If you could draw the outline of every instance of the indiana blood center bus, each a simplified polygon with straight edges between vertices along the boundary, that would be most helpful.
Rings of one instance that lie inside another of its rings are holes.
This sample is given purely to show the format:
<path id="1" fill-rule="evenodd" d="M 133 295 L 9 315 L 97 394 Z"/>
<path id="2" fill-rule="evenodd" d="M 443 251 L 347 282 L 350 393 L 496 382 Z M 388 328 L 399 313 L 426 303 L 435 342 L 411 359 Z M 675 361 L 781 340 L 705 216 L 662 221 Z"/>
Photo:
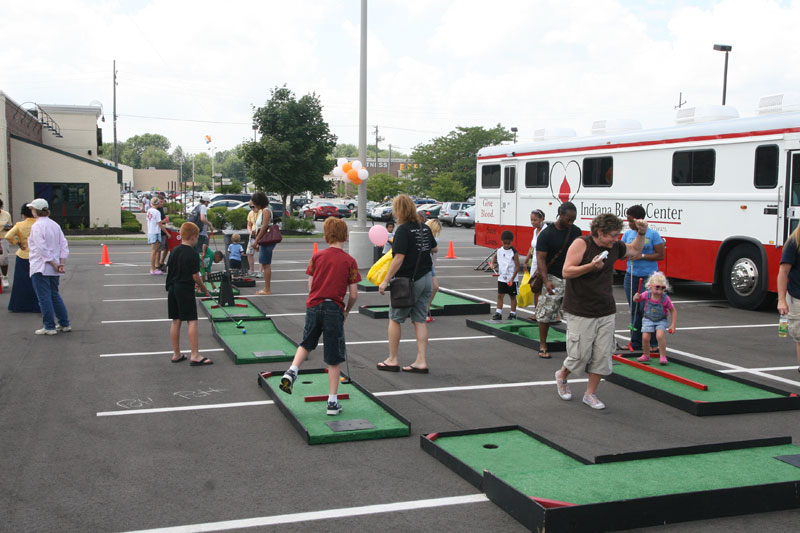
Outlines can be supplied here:
<path id="1" fill-rule="evenodd" d="M 777 291 L 776 279 L 783 243 L 800 218 L 800 116 L 800 97 L 788 103 L 788 94 L 762 98 L 758 116 L 741 119 L 731 107 L 711 106 L 678 110 L 678 126 L 644 131 L 629 123 L 595 122 L 592 137 L 547 139 L 547 131 L 539 131 L 543 141 L 485 147 L 477 155 L 475 243 L 491 248 L 500 247 L 500 233 L 507 228 L 515 234 L 515 246 L 522 255 L 528 251 L 532 234 L 529 218 L 531 210 L 543 209 L 547 220 L 555 220 L 558 204 L 570 200 L 577 206 L 576 224 L 586 233 L 593 218 L 603 212 L 611 212 L 624 219 L 627 208 L 638 203 L 646 209 L 646 220 L 666 241 L 665 258 L 658 266 L 670 278 L 712 283 L 735 306 L 752 309 L 763 305 L 771 292 Z M 626 263 L 619 261 L 614 267 L 624 271 Z"/>

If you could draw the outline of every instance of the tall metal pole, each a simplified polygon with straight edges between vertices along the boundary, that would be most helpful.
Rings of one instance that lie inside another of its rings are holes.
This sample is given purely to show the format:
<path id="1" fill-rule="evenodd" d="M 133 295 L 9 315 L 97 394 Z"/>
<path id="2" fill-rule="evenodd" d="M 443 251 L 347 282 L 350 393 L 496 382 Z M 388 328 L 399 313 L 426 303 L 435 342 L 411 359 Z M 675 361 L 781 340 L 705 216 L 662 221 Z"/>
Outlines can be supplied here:
<path id="1" fill-rule="evenodd" d="M 113 158 L 114 166 L 118 169 L 118 158 L 117 135 L 117 109 L 116 104 L 117 102 L 116 97 L 117 77 L 117 73 L 115 63 L 115 59 L 113 62 L 113 138 L 114 142 L 113 147 Z"/>
<path id="2" fill-rule="evenodd" d="M 726 94 L 727 78 L 728 64 L 728 60 L 729 52 L 727 51 L 725 52 L 724 73 L 723 88 L 722 105 L 726 105 Z"/>

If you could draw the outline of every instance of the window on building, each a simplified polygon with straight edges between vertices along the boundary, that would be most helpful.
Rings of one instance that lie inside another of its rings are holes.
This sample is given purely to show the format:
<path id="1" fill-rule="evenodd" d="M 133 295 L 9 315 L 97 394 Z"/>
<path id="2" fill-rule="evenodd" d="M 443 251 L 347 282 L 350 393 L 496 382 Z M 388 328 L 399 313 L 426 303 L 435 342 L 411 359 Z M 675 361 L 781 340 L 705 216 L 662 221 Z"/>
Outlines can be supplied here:
<path id="1" fill-rule="evenodd" d="M 500 189 L 500 177 L 501 173 L 499 164 L 497 165 L 483 165 L 481 172 L 481 187 L 484 189 Z"/>
<path id="2" fill-rule="evenodd" d="M 754 177 L 754 184 L 756 188 L 775 188 L 778 182 L 779 150 L 777 145 L 764 145 L 756 148 L 755 154 Z"/>
<path id="3" fill-rule="evenodd" d="M 69 227 L 76 228 L 82 225 L 86 227 L 90 227 L 89 183 L 66 183 L 34 182 L 34 197 L 44 199 L 48 201 L 50 213 L 50 218 L 57 222 L 65 228 Z"/>
<path id="4" fill-rule="evenodd" d="M 673 153 L 672 168 L 672 183 L 677 186 L 688 185 L 713 185 L 715 177 L 715 151 L 711 149 L 705 150 L 683 151 Z"/>
<path id="5" fill-rule="evenodd" d="M 508 166 L 504 168 L 504 192 L 516 192 L 516 166 Z"/>
<path id="6" fill-rule="evenodd" d="M 525 188 L 543 188 L 548 186 L 549 182 L 549 161 L 537 161 L 535 162 L 527 162 L 525 168 Z"/>
<path id="7" fill-rule="evenodd" d="M 613 157 L 599 157 L 597 158 L 585 158 L 583 161 L 583 166 L 582 185 L 589 187 L 610 187 L 613 182 Z"/>

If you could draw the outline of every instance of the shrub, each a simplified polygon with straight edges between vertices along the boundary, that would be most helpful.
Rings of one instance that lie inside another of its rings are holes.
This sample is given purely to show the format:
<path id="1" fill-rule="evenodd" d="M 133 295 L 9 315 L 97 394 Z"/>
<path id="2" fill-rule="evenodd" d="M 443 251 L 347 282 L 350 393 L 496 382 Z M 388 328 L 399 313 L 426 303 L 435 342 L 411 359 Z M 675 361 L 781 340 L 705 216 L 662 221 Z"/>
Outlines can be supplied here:
<path id="1" fill-rule="evenodd" d="M 174 213 L 174 214 L 181 213 L 183 208 L 182 204 L 178 202 L 168 202 L 165 206 L 165 212 L 170 215 Z"/>
<path id="2" fill-rule="evenodd" d="M 288 216 L 283 219 L 283 229 L 293 231 L 298 231 L 302 232 L 309 233 L 313 232 L 315 228 L 315 224 L 312 220 L 304 218 L 299 218 Z"/>
<path id="3" fill-rule="evenodd" d="M 121 210 L 121 227 L 123 231 L 132 232 L 141 232 L 142 227 L 136 218 L 134 214 L 125 210 Z"/>
<path id="4" fill-rule="evenodd" d="M 228 222 L 234 230 L 245 229 L 247 226 L 247 217 L 250 210 L 245 208 L 241 208 L 237 209 L 233 209 L 228 211 L 226 216 Z"/>
<path id="5" fill-rule="evenodd" d="M 186 222 L 186 218 L 181 216 L 169 216 L 170 220 L 169 225 L 178 228 L 185 222 Z"/>
<path id="6" fill-rule="evenodd" d="M 208 210 L 207 215 L 208 219 L 211 224 L 216 230 L 220 230 L 224 229 L 227 219 L 227 215 L 228 211 L 227 207 L 215 207 Z"/>

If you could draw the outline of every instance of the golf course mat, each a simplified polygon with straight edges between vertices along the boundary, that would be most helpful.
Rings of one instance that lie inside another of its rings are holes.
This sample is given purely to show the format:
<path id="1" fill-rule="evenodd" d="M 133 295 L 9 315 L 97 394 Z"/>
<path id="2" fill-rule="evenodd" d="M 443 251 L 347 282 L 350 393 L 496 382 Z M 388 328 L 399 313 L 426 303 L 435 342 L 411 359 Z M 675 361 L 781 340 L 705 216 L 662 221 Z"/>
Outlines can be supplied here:
<path id="1" fill-rule="evenodd" d="M 298 345 L 276 327 L 272 319 L 263 317 L 259 319 L 215 320 L 210 320 L 214 336 L 236 364 L 281 362 L 293 360 Z M 241 328 L 237 327 L 237 321 L 242 320 Z"/>
<path id="2" fill-rule="evenodd" d="M 377 285 L 375 285 L 370 281 L 366 279 L 362 279 L 358 284 L 358 290 L 364 292 L 377 292 L 379 289 Z"/>
<path id="3" fill-rule="evenodd" d="M 246 320 L 263 319 L 266 314 L 252 302 L 243 297 L 235 298 L 235 307 L 228 306 L 220 308 L 217 300 L 210 298 L 202 298 L 200 301 L 201 307 L 205 313 L 212 321 L 221 320 L 229 320 L 232 318 L 236 320 Z M 230 317 L 225 314 L 226 312 Z"/>
<path id="4" fill-rule="evenodd" d="M 406 437 L 410 435 L 410 423 L 396 412 L 356 382 L 340 383 L 338 390 L 339 402 L 342 407 L 341 414 L 329 417 L 326 413 L 328 389 L 328 376 L 326 369 L 300 370 L 293 386 L 293 394 L 288 394 L 280 390 L 279 385 L 283 372 L 263 372 L 259 374 L 259 384 L 275 402 L 278 407 L 309 444 L 323 444 L 350 441 L 385 438 Z"/>
<path id="5" fill-rule="evenodd" d="M 209 293 L 212 297 L 217 298 L 219 297 L 219 289 L 215 289 L 217 290 L 210 290 Z M 239 289 L 235 287 L 232 287 L 232 291 L 234 295 L 239 295 L 240 293 Z M 195 295 L 198 296 L 203 297 L 206 295 L 205 294 L 201 292 L 196 290 Z"/>
<path id="6" fill-rule="evenodd" d="M 536 350 L 540 348 L 538 323 L 525 321 L 520 319 L 496 321 L 492 320 L 476 320 L 466 319 L 466 325 L 471 328 L 494 335 L 502 339 Z M 566 335 L 562 325 L 557 326 L 551 326 L 548 331 L 547 340 L 547 348 L 549 352 L 555 352 L 566 351 Z"/>
<path id="7" fill-rule="evenodd" d="M 637 362 L 636 355 L 614 354 L 613 359 L 613 372 L 604 379 L 697 416 L 719 415 L 792 410 L 800 409 L 800 398 L 797 394 L 752 382 L 737 376 L 722 373 L 670 356 L 668 364 L 660 365 L 657 357 L 646 363 Z"/>
<path id="8" fill-rule="evenodd" d="M 236 287 L 255 287 L 256 283 L 255 279 L 247 277 L 235 277 L 231 279 L 231 284 Z"/>
<path id="9" fill-rule="evenodd" d="M 421 447 L 487 495 L 489 499 L 532 531 L 610 531 L 753 513 L 800 508 L 800 468 L 791 464 L 792 457 L 800 454 L 800 448 L 791 444 L 791 437 L 783 437 L 604 455 L 589 461 L 520 426 L 501 427 L 421 435 Z"/>
<path id="10" fill-rule="evenodd" d="M 448 316 L 482 314 L 490 314 L 490 303 L 483 302 L 448 293 L 441 290 L 436 293 L 430 308 L 430 312 L 431 316 Z M 370 306 L 359 306 L 359 313 L 370 317 L 379 319 L 388 318 L 389 314 L 389 305 L 374 305 Z"/>

